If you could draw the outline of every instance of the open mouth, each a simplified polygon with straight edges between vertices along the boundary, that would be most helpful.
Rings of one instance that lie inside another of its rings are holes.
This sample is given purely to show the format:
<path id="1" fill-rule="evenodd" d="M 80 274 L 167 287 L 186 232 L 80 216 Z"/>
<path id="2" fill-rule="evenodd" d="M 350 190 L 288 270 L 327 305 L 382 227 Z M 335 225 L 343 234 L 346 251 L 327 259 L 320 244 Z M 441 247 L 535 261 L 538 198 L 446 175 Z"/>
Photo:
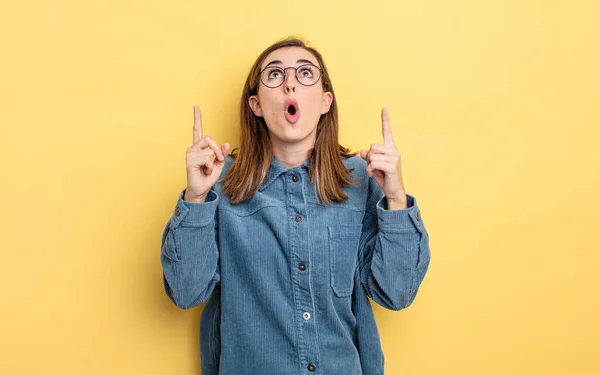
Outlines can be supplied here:
<path id="1" fill-rule="evenodd" d="M 299 108 L 298 104 L 296 100 L 291 99 L 286 101 L 285 106 L 285 115 L 287 120 L 291 123 L 296 123 L 299 119 Z"/>

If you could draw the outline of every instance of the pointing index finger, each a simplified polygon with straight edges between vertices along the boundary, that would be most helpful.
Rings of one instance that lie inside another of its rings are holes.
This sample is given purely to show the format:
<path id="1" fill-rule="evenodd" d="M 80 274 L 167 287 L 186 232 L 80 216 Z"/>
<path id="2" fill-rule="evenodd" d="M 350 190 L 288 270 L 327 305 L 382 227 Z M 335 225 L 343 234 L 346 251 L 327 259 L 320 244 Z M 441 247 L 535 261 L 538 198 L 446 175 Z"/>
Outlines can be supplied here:
<path id="1" fill-rule="evenodd" d="M 391 126 L 389 120 L 388 108 L 383 108 L 381 115 L 382 123 L 382 132 L 383 136 L 384 144 L 386 147 L 395 148 L 395 144 L 393 138 Z"/>
<path id="2" fill-rule="evenodd" d="M 194 116 L 193 137 L 193 144 L 196 144 L 202 137 L 202 119 L 200 109 L 196 106 L 194 106 Z"/>

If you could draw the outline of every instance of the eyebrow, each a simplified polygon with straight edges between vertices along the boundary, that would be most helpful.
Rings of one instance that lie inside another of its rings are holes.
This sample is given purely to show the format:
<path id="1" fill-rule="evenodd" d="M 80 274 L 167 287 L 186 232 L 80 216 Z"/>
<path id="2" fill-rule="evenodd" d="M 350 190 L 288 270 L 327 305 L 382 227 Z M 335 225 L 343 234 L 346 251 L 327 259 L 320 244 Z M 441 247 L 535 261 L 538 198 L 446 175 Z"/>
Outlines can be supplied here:
<path id="1" fill-rule="evenodd" d="M 265 68 L 272 65 L 281 64 L 282 66 L 283 62 L 280 60 L 274 60 L 265 65 Z M 305 59 L 300 59 L 296 62 L 297 64 L 302 63 L 308 63 L 317 66 L 316 64 L 309 60 Z"/>

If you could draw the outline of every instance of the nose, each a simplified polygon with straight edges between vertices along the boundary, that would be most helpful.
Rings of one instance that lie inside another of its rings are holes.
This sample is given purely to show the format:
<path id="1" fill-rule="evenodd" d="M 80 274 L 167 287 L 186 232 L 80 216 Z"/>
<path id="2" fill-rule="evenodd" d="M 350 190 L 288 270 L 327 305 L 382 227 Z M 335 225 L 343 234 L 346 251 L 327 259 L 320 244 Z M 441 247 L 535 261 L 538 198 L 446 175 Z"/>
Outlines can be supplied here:
<path id="1" fill-rule="evenodd" d="M 295 76 L 295 69 L 293 72 L 291 69 L 287 71 L 285 78 L 284 86 L 285 93 L 296 92 L 296 88 L 297 80 Z"/>

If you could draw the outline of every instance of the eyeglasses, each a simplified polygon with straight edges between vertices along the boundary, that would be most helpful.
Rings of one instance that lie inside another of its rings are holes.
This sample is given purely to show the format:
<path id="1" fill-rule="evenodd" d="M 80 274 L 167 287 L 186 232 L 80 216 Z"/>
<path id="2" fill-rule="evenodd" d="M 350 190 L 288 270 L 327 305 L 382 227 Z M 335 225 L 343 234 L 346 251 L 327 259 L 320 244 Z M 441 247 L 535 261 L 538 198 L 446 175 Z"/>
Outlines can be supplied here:
<path id="1" fill-rule="evenodd" d="M 322 69 L 312 64 L 304 64 L 297 67 L 290 67 L 284 68 L 273 66 L 269 66 L 258 73 L 261 81 L 266 87 L 273 88 L 281 86 L 285 81 L 287 77 L 286 70 L 289 69 L 294 69 L 296 78 L 299 83 L 305 86 L 312 86 L 318 82 L 322 74 Z"/>

